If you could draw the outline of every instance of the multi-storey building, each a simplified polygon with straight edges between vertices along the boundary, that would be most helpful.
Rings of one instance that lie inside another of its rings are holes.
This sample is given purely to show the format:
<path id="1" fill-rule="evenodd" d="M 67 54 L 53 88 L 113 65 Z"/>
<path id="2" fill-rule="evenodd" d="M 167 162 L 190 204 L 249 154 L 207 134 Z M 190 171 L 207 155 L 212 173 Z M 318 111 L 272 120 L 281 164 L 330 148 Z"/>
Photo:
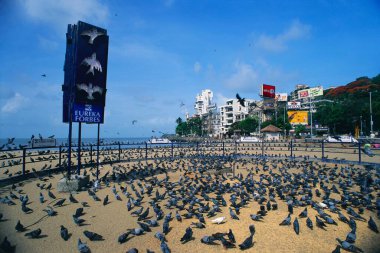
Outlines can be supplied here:
<path id="1" fill-rule="evenodd" d="M 206 90 L 202 90 L 201 94 L 197 94 L 196 99 L 196 101 L 194 106 L 196 113 L 195 111 L 195 115 L 200 116 L 207 114 L 210 108 L 214 107 L 212 104 L 213 93 L 211 90 L 207 89 Z"/>
<path id="2" fill-rule="evenodd" d="M 254 101 L 252 100 L 245 100 L 245 107 L 241 106 L 241 105 L 237 99 L 229 99 L 231 100 L 227 100 L 225 105 L 220 106 L 220 133 L 221 135 L 225 135 L 228 131 L 231 125 L 236 122 L 244 120 L 249 114 L 249 104 Z"/>

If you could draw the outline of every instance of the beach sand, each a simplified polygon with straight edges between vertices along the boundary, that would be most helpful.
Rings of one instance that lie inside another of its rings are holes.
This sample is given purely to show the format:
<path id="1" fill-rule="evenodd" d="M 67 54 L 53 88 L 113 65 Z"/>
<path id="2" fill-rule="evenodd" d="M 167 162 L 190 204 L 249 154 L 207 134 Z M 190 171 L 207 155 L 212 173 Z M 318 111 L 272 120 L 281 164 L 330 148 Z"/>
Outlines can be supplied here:
<path id="1" fill-rule="evenodd" d="M 80 202 L 74 205 L 68 201 L 69 193 L 59 193 L 56 188 L 57 182 L 63 175 L 57 173 L 51 178 L 47 177 L 47 184 L 52 183 L 53 187 L 52 191 L 58 198 L 66 198 L 65 204 L 61 207 L 53 208 L 58 212 L 58 216 L 48 217 L 43 210 L 51 201 L 46 190 L 40 190 L 35 184 L 44 183 L 37 179 L 30 179 L 23 182 L 23 193 L 27 193 L 30 199 L 29 207 L 33 209 L 33 213 L 25 214 L 21 211 L 20 200 L 13 200 L 18 204 L 12 207 L 0 203 L 0 211 L 3 215 L 3 219 L 0 223 L 0 241 L 6 236 L 12 245 L 16 245 L 16 252 L 78 252 L 77 247 L 78 238 L 87 243 L 92 252 L 125 252 L 129 249 L 135 248 L 144 253 L 148 249 L 161 253 L 159 240 L 154 237 L 155 232 L 162 231 L 163 220 L 159 221 L 160 226 L 141 236 L 135 236 L 122 245 L 117 242 L 117 237 L 129 229 L 138 227 L 137 218 L 130 215 L 137 207 L 128 212 L 126 205 L 126 197 L 120 193 L 119 184 L 115 186 L 123 201 L 116 200 L 111 191 L 112 184 L 108 187 L 103 186 L 96 194 L 101 200 L 108 194 L 110 201 L 109 205 L 103 206 L 102 201 L 97 202 L 90 198 L 86 190 L 73 195 Z M 250 201 L 246 207 L 241 209 L 238 221 L 230 218 L 228 207 L 222 207 L 223 212 L 215 217 L 227 217 L 227 222 L 219 225 L 211 223 L 206 216 L 206 229 L 193 228 L 193 234 L 194 240 L 183 245 L 179 240 L 184 234 L 186 228 L 193 222 L 198 222 L 196 218 L 180 221 L 173 219 L 170 223 L 171 230 L 166 236 L 171 252 L 239 252 L 238 248 L 225 250 L 219 242 L 215 245 L 204 245 L 199 241 L 203 236 L 218 232 L 227 232 L 231 228 L 239 245 L 249 234 L 248 226 L 253 223 L 257 229 L 254 238 L 254 246 L 246 252 L 330 252 L 334 250 L 337 244 L 336 238 L 345 239 L 347 233 L 351 230 L 348 225 L 339 221 L 337 214 L 328 212 L 339 225 L 328 225 L 326 231 L 315 226 L 315 216 L 317 212 L 309 206 L 309 216 L 314 224 L 313 231 L 306 227 L 306 219 L 299 218 L 300 226 L 300 234 L 296 235 L 292 226 L 279 226 L 279 223 L 288 215 L 286 203 L 276 197 L 279 206 L 278 210 L 268 212 L 263 222 L 252 221 L 249 215 L 256 213 L 259 209 L 259 204 L 255 201 Z M 361 248 L 366 252 L 380 252 L 380 234 L 376 234 L 368 228 L 367 222 L 357 221 L 357 240 L 355 245 Z M 161 163 L 161 167 L 170 168 L 168 175 L 171 182 L 176 182 L 183 173 L 178 168 L 187 168 L 189 159 L 170 161 Z M 31 231 L 41 227 L 43 237 L 39 239 L 27 239 L 23 233 L 16 232 L 14 228 L 18 220 Z M 79 227 L 73 223 L 72 215 L 83 201 L 88 202 L 90 207 L 85 208 L 85 215 L 81 217 L 86 220 L 85 225 Z M 248 170 L 257 167 L 252 163 L 237 162 L 226 164 L 227 168 L 235 166 L 237 174 L 247 175 Z M 84 229 L 101 234 L 105 240 L 97 242 L 92 242 L 83 235 Z M 71 236 L 67 242 L 60 237 L 60 225 L 67 227 Z M 380 228 L 380 221 L 376 216 L 376 212 L 365 210 L 363 216 L 368 220 L 371 215 Z M 2 187 L 0 191 L 1 198 L 8 195 L 11 187 Z M 172 212 L 174 217 L 175 209 L 169 210 L 164 207 L 167 199 L 159 204 L 163 209 L 165 214 Z M 112 170 L 112 165 L 103 165 L 101 171 L 101 175 Z M 302 211 L 304 207 L 296 207 L 292 216 L 292 221 Z M 149 205 L 150 198 L 145 196 L 142 206 L 146 209 Z M 40 205 L 39 198 L 40 191 L 44 194 L 46 202 Z M 291 168 L 292 173 L 302 173 L 301 169 Z M 340 199 L 339 194 L 331 194 L 333 198 Z M 136 153 L 134 157 L 140 157 L 146 154 Z M 230 193 L 224 196 L 228 203 Z M 155 215 L 150 207 L 150 217 Z M 163 179 L 165 175 L 158 175 L 158 179 Z M 362 170 L 361 166 L 356 166 L 358 171 Z M 322 201 L 314 196 L 314 201 Z M 259 151 L 250 149 L 249 153 Z M 260 164 L 261 173 L 269 173 L 263 171 Z M 259 180 L 259 175 L 255 175 L 255 179 Z M 125 187 L 126 183 L 122 181 L 121 185 Z M 153 166 L 153 161 L 147 161 Z M 168 155 L 167 150 L 162 153 Z M 161 194 L 165 190 L 159 189 Z M 347 213 L 343 211 L 344 215 L 348 217 Z M 120 165 L 126 166 L 127 162 Z M 279 172 L 275 168 L 273 172 Z M 129 166 L 136 164 L 132 162 Z"/>

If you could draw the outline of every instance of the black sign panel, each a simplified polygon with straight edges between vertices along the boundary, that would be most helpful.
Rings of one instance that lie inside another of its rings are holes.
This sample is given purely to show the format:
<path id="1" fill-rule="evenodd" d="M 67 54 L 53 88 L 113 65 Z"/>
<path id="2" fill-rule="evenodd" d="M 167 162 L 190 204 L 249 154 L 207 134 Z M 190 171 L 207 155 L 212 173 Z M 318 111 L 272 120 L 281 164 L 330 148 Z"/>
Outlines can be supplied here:
<path id="1" fill-rule="evenodd" d="M 66 82 L 66 69 L 73 68 L 67 72 L 72 73 L 72 78 L 67 78 L 70 82 L 67 88 L 69 89 L 69 96 L 66 100 L 72 99 L 71 116 L 73 122 L 100 123 L 104 123 L 104 112 L 106 92 L 107 65 L 108 57 L 108 44 L 109 38 L 106 30 L 83 22 L 79 21 L 77 25 L 74 25 L 72 30 L 73 36 L 72 40 L 73 46 L 71 46 L 73 55 L 70 61 L 73 66 L 67 66 L 67 53 L 66 51 L 65 72 L 65 84 Z M 64 92 L 64 105 L 65 103 L 65 90 Z M 68 52 L 69 46 L 66 47 Z"/>

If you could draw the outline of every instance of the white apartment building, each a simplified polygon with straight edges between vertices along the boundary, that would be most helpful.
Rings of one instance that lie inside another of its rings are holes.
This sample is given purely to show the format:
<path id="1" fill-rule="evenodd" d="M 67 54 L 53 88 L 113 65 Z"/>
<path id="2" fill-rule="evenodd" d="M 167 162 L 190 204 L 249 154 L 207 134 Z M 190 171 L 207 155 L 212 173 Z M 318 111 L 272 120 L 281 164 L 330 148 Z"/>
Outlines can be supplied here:
<path id="1" fill-rule="evenodd" d="M 211 90 L 207 89 L 203 90 L 202 90 L 201 94 L 197 94 L 196 98 L 195 107 L 194 105 L 195 111 L 195 115 L 200 116 L 207 114 L 209 111 L 209 107 L 210 107 L 214 106 L 212 104 L 213 93 Z"/>
<path id="2" fill-rule="evenodd" d="M 249 103 L 253 102 L 255 100 L 245 100 L 245 107 L 241 106 L 238 100 L 236 99 L 229 99 L 231 100 L 227 100 L 225 105 L 220 106 L 220 134 L 223 135 L 227 133 L 229 129 L 230 126 L 235 122 L 241 121 L 245 119 L 248 115 Z"/>

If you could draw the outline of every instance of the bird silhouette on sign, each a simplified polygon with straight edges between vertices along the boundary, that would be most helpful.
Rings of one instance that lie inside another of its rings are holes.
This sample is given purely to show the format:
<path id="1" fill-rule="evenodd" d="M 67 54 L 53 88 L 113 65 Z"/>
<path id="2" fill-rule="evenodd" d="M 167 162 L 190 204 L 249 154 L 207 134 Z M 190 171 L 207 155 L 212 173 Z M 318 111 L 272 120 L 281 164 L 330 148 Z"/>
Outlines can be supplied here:
<path id="1" fill-rule="evenodd" d="M 93 53 L 91 57 L 88 57 L 83 60 L 81 64 L 81 65 L 85 65 L 90 67 L 86 74 L 91 73 L 94 75 L 94 69 L 100 72 L 102 72 L 102 67 L 100 63 L 96 58 L 96 53 Z"/>
<path id="2" fill-rule="evenodd" d="M 88 36 L 90 37 L 88 42 L 89 44 L 93 44 L 94 41 L 97 37 L 105 35 L 104 33 L 96 31 L 98 30 L 94 28 L 92 30 L 88 30 L 81 33 L 82 36 Z"/>
<path id="3" fill-rule="evenodd" d="M 87 84 L 89 85 L 85 84 L 77 84 L 77 88 L 80 90 L 83 90 L 88 94 L 87 99 L 91 100 L 95 99 L 93 95 L 94 93 L 98 93 L 102 94 L 103 93 L 103 89 L 100 87 L 95 85 L 94 87 L 92 83 Z"/>
<path id="4" fill-rule="evenodd" d="M 241 106 L 245 107 L 245 103 L 244 105 L 245 101 L 245 98 L 241 98 L 239 94 L 237 92 L 236 97 L 237 98 L 239 103 L 240 103 Z"/>
<path id="5" fill-rule="evenodd" d="M 133 126 L 136 122 L 137 124 L 137 120 L 132 120 L 132 124 Z"/>

